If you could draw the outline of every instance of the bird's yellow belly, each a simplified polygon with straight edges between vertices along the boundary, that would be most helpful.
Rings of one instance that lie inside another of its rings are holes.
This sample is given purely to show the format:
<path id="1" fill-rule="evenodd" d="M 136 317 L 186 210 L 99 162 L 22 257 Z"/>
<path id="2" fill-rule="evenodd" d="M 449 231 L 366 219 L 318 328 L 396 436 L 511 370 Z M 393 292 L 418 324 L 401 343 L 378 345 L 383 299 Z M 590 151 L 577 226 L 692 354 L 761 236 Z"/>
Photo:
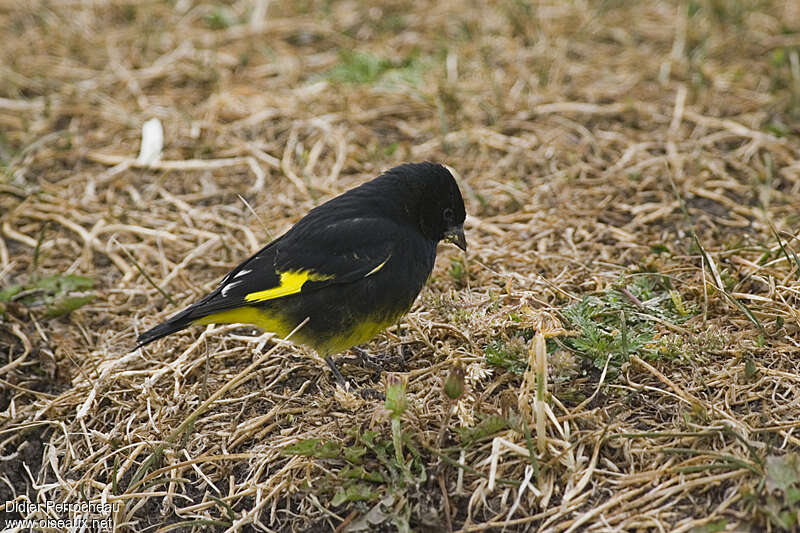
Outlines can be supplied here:
<path id="1" fill-rule="evenodd" d="M 392 316 L 392 319 L 376 320 L 369 320 L 359 323 L 348 331 L 344 331 L 334 336 L 319 343 L 305 342 L 312 346 L 322 355 L 338 353 L 354 346 L 367 342 L 395 322 L 396 318 Z"/>
<path id="2" fill-rule="evenodd" d="M 266 331 L 274 333 L 281 337 L 287 336 L 295 327 L 276 317 L 272 314 L 255 307 L 243 307 L 210 314 L 196 320 L 192 323 L 199 325 L 210 324 L 228 324 L 235 323 L 252 324 Z"/>
<path id="3" fill-rule="evenodd" d="M 296 333 L 291 340 L 297 343 L 308 345 L 317 351 L 321 355 L 335 354 L 351 347 L 368 341 L 395 322 L 403 313 L 379 319 L 369 319 L 359 322 L 355 326 L 338 331 L 321 333 L 314 330 L 314 324 L 308 323 Z M 280 337 L 286 337 L 297 325 L 288 322 L 265 309 L 254 307 L 244 307 L 210 314 L 193 322 L 198 325 L 237 323 L 252 324 L 266 331 L 274 333 Z"/>

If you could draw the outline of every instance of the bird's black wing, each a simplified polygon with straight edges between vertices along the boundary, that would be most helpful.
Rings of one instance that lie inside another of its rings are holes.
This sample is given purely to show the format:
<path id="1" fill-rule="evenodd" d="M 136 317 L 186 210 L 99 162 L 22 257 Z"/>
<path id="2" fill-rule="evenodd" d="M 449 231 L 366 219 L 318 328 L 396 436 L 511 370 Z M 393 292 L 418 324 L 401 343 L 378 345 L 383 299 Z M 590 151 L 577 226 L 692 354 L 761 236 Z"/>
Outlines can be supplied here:
<path id="1" fill-rule="evenodd" d="M 331 217 L 327 221 L 319 220 L 312 224 L 299 224 L 231 271 L 214 291 L 192 307 L 191 316 L 196 317 L 242 306 L 256 304 L 318 289 L 331 284 L 353 282 L 376 273 L 389 261 L 404 228 L 383 217 L 362 217 L 338 219 Z"/>

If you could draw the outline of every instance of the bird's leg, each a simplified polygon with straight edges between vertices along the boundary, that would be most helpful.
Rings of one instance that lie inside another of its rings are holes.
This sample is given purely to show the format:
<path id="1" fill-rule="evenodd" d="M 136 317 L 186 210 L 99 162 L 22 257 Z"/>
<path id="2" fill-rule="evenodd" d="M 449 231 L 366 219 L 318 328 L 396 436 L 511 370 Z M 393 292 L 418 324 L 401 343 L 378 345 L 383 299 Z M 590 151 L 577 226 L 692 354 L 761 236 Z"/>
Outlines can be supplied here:
<path id="1" fill-rule="evenodd" d="M 349 384 L 338 369 L 335 363 L 329 355 L 325 355 L 324 359 L 330 368 L 333 374 L 336 381 L 340 387 L 346 391 L 350 390 L 351 388 Z"/>
<path id="2" fill-rule="evenodd" d="M 329 356 L 325 356 L 324 358 L 331 370 L 338 385 L 346 391 L 355 390 L 355 386 L 351 387 L 349 382 L 347 382 L 337 367 L 333 359 Z M 361 389 L 357 392 L 361 397 L 367 400 L 385 400 L 385 395 L 379 391 L 371 388 Z"/>

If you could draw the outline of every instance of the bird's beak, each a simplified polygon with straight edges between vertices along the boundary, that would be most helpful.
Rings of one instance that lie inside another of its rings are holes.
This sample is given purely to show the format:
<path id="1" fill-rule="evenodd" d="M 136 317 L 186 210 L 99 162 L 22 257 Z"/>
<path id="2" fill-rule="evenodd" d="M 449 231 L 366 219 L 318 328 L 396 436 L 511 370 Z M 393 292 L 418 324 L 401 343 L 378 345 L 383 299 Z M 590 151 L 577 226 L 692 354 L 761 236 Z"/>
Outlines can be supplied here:
<path id="1" fill-rule="evenodd" d="M 463 224 L 459 224 L 461 225 L 451 227 L 444 233 L 443 240 L 454 244 L 464 251 L 468 250 L 467 249 L 467 245 L 466 238 L 464 233 Z"/>

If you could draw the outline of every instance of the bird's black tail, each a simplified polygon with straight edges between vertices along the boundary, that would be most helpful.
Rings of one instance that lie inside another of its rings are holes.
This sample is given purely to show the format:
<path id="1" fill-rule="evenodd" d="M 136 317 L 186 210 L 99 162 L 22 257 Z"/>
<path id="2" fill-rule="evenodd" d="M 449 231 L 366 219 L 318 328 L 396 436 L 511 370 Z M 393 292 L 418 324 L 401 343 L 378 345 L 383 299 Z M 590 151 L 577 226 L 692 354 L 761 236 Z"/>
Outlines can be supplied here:
<path id="1" fill-rule="evenodd" d="M 137 339 L 137 346 L 133 349 L 137 349 L 156 340 L 189 327 L 197 317 L 192 316 L 193 306 L 184 310 L 162 323 L 142 333 Z"/>

